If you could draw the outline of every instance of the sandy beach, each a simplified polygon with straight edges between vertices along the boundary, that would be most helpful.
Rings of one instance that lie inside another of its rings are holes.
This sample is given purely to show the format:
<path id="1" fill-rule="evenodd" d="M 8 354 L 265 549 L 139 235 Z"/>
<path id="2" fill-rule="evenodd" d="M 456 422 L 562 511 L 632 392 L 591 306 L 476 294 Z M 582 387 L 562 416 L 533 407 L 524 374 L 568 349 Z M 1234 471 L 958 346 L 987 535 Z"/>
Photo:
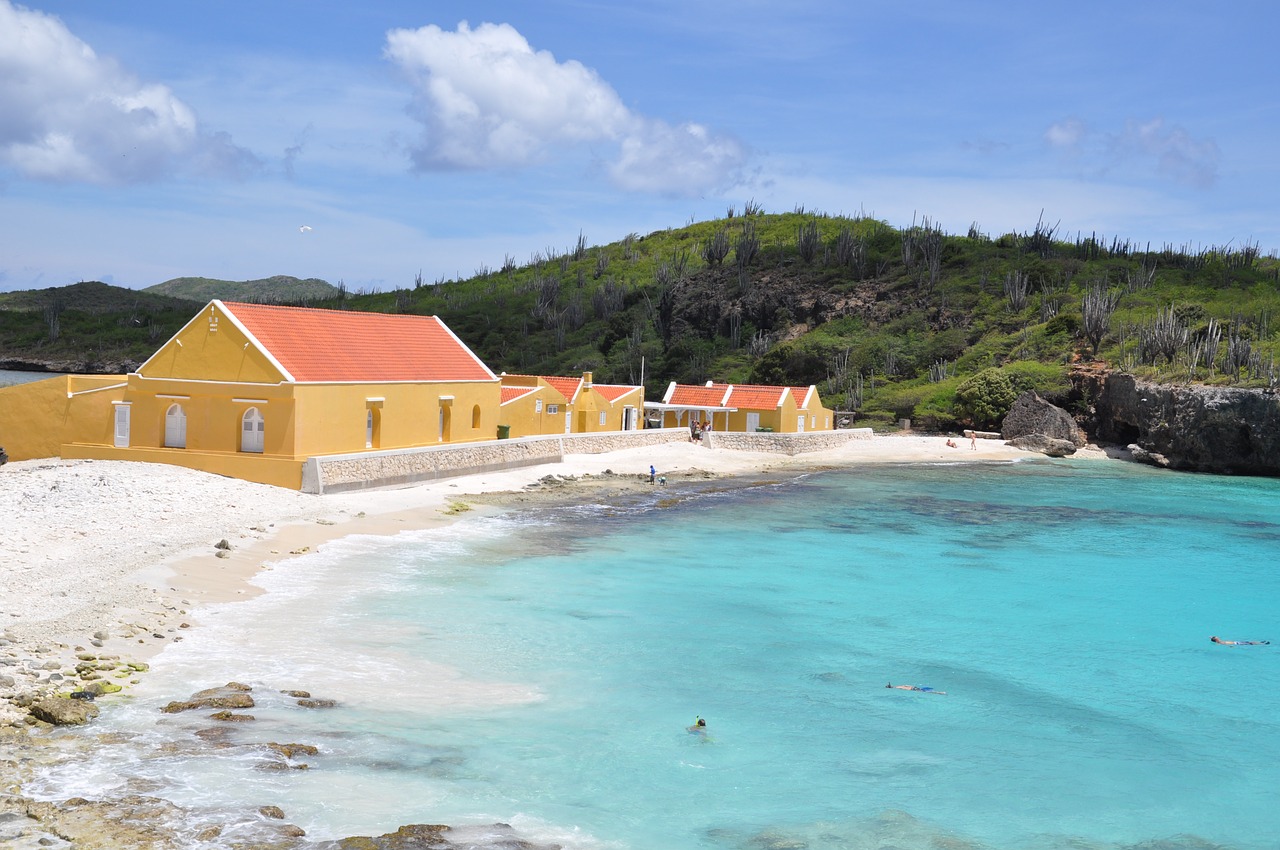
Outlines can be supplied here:
<path id="1" fill-rule="evenodd" d="M 348 534 L 390 534 L 446 522 L 475 494 L 522 493 L 529 499 L 560 490 L 538 483 L 552 475 L 554 482 L 647 488 L 650 463 L 675 486 L 684 478 L 799 472 L 822 467 L 870 463 L 1002 461 L 1033 456 L 990 439 L 948 447 L 945 437 L 897 435 L 852 441 L 842 448 L 796 456 L 725 450 L 680 442 L 603 454 L 567 456 L 564 462 L 383 490 L 315 496 L 165 465 L 106 461 L 34 460 L 8 464 L 0 470 L 0 512 L 6 519 L 0 542 L 0 727 L 32 723 L 25 706 L 44 694 L 78 689 L 77 656 L 91 655 L 123 671 L 113 679 L 126 688 L 141 665 L 169 641 L 181 640 L 194 607 L 254 593 L 247 580 L 266 564 L 309 551 Z"/>

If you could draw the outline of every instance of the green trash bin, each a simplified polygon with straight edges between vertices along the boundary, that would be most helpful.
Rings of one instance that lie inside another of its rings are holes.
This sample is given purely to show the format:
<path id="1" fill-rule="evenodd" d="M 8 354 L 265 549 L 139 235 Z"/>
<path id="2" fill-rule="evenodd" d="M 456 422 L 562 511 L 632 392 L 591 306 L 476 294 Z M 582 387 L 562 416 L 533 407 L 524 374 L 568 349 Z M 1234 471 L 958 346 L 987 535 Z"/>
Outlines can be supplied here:
<path id="1" fill-rule="evenodd" d="M 510 435 L 510 425 L 497 425 L 497 439 L 508 439 Z"/>

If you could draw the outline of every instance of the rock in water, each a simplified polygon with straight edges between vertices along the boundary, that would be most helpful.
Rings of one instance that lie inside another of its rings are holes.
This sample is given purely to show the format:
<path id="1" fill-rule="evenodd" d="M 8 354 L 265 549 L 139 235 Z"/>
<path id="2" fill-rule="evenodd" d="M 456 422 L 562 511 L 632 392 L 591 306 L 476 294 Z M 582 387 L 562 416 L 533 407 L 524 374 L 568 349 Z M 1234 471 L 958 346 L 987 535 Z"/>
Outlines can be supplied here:
<path id="1" fill-rule="evenodd" d="M 93 702 L 86 700 L 49 697 L 32 704 L 29 709 L 31 715 L 44 722 L 56 725 L 82 725 L 99 714 L 99 709 Z"/>

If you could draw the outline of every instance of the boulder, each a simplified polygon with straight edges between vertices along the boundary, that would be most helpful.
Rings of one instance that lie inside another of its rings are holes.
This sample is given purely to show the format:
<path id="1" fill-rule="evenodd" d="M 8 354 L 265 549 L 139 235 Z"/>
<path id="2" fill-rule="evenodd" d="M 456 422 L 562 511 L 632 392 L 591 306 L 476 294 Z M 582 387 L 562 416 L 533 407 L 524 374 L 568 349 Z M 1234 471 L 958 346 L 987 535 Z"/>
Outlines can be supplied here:
<path id="1" fill-rule="evenodd" d="M 253 708 L 256 704 L 248 692 L 252 689 L 240 683 L 231 682 L 224 686 L 203 690 L 193 694 L 189 700 L 171 702 L 161 710 L 165 713 L 176 713 L 189 710 L 205 708 L 226 709 L 238 709 Z"/>
<path id="2" fill-rule="evenodd" d="M 1086 436 L 1072 416 L 1064 410 L 1044 400 L 1033 391 L 1026 391 L 1017 398 L 1002 423 L 1000 436 L 1007 441 L 1030 435 L 1041 435 L 1054 440 L 1070 442 L 1075 449 L 1087 445 Z"/>
<path id="3" fill-rule="evenodd" d="M 1051 457 L 1064 457 L 1074 454 L 1078 447 L 1070 441 L 1052 438 L 1041 434 L 1030 434 L 1007 441 L 1008 445 L 1024 450 L 1039 452 Z"/>
<path id="4" fill-rule="evenodd" d="M 93 702 L 85 700 L 75 700 L 57 697 L 47 697 L 32 704 L 29 709 L 30 714 L 39 720 L 55 725 L 82 725 L 99 714 L 99 709 Z"/>

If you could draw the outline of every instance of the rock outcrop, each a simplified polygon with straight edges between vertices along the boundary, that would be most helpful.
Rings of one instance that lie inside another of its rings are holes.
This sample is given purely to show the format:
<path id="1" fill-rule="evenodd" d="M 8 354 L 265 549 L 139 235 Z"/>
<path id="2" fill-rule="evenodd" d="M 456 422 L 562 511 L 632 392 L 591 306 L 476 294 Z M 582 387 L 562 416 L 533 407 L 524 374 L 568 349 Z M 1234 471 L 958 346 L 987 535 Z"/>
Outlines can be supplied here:
<path id="1" fill-rule="evenodd" d="M 1087 444 L 1085 433 L 1068 412 L 1046 401 L 1033 391 L 1026 391 L 1019 396 L 1004 419 L 1001 428 L 1001 435 L 1004 440 L 1011 441 L 1034 435 L 1040 435 L 1049 440 L 1070 443 L 1072 447 L 1071 452 Z"/>
<path id="2" fill-rule="evenodd" d="M 1143 382 L 1128 374 L 1077 374 L 1075 378 L 1086 398 L 1092 399 L 1092 430 L 1097 441 L 1124 446 L 1134 444 L 1152 461 L 1178 470 L 1270 476 L 1280 476 L 1280 395 L 1276 391 L 1200 386 L 1159 385 Z"/>

